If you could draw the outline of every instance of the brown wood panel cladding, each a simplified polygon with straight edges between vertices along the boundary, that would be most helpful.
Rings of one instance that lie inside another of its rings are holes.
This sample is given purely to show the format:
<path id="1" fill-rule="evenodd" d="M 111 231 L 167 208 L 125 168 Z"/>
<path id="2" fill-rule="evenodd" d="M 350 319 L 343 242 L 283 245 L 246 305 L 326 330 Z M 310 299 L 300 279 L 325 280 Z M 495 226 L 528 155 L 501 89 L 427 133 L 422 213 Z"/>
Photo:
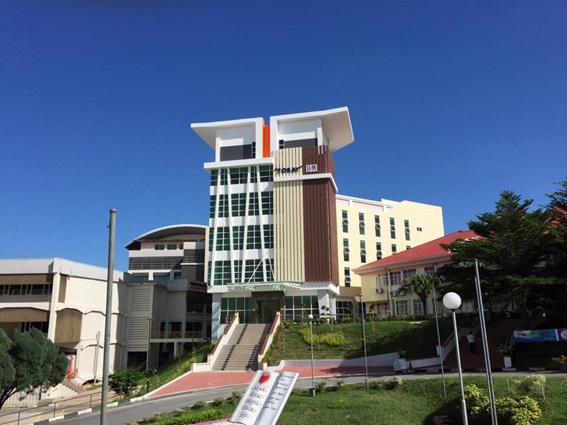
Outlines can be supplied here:
<path id="1" fill-rule="evenodd" d="M 305 280 L 313 282 L 320 281 L 331 281 L 338 285 L 339 275 L 338 271 L 337 248 L 336 201 L 334 187 L 329 179 L 321 179 L 307 180 L 303 181 L 304 234 L 305 256 Z M 318 164 L 317 173 L 334 173 L 334 165 L 328 149 L 325 147 L 303 148 L 303 164 Z"/>
<path id="2" fill-rule="evenodd" d="M 80 341 L 82 320 L 82 312 L 72 309 L 65 309 L 57 312 L 56 328 L 54 342 L 57 343 L 76 343 Z"/>

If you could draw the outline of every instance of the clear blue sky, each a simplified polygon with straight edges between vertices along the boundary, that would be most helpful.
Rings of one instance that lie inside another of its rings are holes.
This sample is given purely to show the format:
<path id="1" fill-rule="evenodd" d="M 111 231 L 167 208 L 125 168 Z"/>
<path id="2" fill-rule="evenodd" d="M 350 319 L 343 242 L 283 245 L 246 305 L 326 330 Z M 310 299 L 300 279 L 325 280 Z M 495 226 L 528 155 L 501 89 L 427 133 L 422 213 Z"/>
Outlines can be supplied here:
<path id="1" fill-rule="evenodd" d="M 208 224 L 208 175 L 202 164 L 213 160 L 213 152 L 190 128 L 190 123 L 268 116 L 349 106 L 356 142 L 335 154 L 339 193 L 370 199 L 409 200 L 443 206 L 446 234 L 463 228 L 479 213 L 492 210 L 500 192 L 509 188 L 541 205 L 567 174 L 567 1 L 443 1 L 225 0 L 141 1 L 38 1 L 0 0 L 0 258 L 61 257 L 105 267 L 107 259 L 109 208 L 117 208 L 116 267 L 127 270 L 126 242 L 157 227 L 182 223 Z"/>

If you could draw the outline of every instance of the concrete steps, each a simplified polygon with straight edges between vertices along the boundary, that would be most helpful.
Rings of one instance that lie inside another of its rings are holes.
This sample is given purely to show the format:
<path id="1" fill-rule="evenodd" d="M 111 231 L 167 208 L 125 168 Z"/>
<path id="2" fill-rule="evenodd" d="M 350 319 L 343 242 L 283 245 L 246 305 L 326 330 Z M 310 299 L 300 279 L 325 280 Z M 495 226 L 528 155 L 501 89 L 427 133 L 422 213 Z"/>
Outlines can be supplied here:
<path id="1" fill-rule="evenodd" d="M 231 338 L 225 347 L 223 347 L 213 367 L 213 370 L 233 370 L 237 371 L 248 370 L 258 370 L 257 357 L 258 351 L 262 344 L 270 328 L 271 324 L 238 324 Z"/>

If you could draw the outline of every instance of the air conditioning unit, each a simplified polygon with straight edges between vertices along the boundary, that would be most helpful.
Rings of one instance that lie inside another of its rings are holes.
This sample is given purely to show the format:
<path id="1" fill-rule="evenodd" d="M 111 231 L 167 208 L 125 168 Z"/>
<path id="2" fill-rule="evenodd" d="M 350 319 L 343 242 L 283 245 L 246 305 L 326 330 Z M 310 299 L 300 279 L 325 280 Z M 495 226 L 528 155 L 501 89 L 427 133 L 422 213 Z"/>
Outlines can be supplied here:
<path id="1" fill-rule="evenodd" d="M 381 294 L 384 293 L 384 289 L 382 288 L 376 288 L 376 292 L 377 294 Z"/>
<path id="2" fill-rule="evenodd" d="M 406 294 L 406 290 L 399 290 L 398 293 L 399 296 L 405 296 Z"/>
<path id="3" fill-rule="evenodd" d="M 394 290 L 390 291 L 391 298 L 392 297 L 396 297 L 398 296 L 398 292 Z"/>

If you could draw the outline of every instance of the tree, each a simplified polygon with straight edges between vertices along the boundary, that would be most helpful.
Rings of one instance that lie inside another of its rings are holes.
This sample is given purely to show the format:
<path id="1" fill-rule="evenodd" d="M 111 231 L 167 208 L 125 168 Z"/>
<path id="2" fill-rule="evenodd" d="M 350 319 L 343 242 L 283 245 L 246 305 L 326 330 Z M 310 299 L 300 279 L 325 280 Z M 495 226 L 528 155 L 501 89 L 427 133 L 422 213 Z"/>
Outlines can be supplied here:
<path id="1" fill-rule="evenodd" d="M 109 385 L 113 391 L 120 396 L 128 396 L 134 392 L 137 388 L 144 375 L 143 373 L 138 367 L 134 366 L 123 369 L 117 371 L 109 377 Z"/>
<path id="2" fill-rule="evenodd" d="M 557 284 L 557 278 L 549 273 L 549 261 L 551 257 L 552 247 L 557 246 L 559 250 L 565 250 L 565 246 L 559 247 L 557 240 L 556 223 L 550 219 L 550 209 L 532 209 L 533 200 L 525 199 L 511 191 L 503 191 L 495 205 L 495 211 L 477 215 L 477 219 L 468 223 L 469 229 L 474 231 L 480 238 L 466 241 L 460 240 L 443 247 L 453 252 L 454 265 L 441 268 L 440 273 L 449 284 L 450 290 L 456 290 L 464 299 L 475 300 L 474 269 L 474 260 L 478 259 L 484 298 L 490 303 L 494 301 L 508 302 L 512 301 L 523 302 L 529 299 L 534 299 L 541 295 L 542 285 Z M 561 195 L 556 193 L 558 201 Z"/>
<path id="3" fill-rule="evenodd" d="M 39 330 L 33 328 L 26 332 L 15 331 L 12 340 L 8 337 L 4 330 L 0 329 L 0 409 L 12 394 L 23 391 L 29 393 L 40 386 L 54 386 L 61 382 L 65 377 L 66 370 L 68 366 L 68 359 L 63 353 L 59 353 L 55 344 L 44 336 Z"/>
<path id="4" fill-rule="evenodd" d="M 549 221 L 552 223 L 550 230 L 552 237 L 552 241 L 549 254 L 546 265 L 546 271 L 548 275 L 554 276 L 563 283 L 567 283 L 567 179 L 559 183 L 559 189 L 553 193 L 545 195 L 550 199 L 546 209 Z"/>
<path id="5" fill-rule="evenodd" d="M 405 280 L 403 284 L 400 288 L 401 290 L 405 290 L 411 293 L 414 293 L 421 299 L 423 306 L 424 315 L 427 315 L 427 308 L 426 301 L 428 296 L 432 291 L 435 285 L 436 287 L 439 280 L 437 277 L 424 273 L 419 273 L 412 276 Z"/>

